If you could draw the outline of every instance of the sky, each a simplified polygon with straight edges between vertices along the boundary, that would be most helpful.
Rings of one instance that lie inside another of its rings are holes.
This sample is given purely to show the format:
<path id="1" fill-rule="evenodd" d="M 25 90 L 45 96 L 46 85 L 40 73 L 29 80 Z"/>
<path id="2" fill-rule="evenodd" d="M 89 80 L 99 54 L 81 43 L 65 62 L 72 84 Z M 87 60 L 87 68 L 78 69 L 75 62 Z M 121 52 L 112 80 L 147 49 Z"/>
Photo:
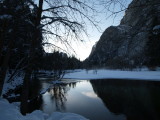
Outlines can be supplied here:
<path id="1" fill-rule="evenodd" d="M 84 39 L 83 42 L 72 42 L 71 45 L 75 52 L 71 52 L 67 49 L 66 49 L 64 45 L 63 45 L 59 42 L 54 43 L 61 48 L 64 49 L 75 56 L 82 61 L 86 59 L 89 55 L 91 53 L 92 47 L 100 38 L 100 37 L 107 27 L 108 28 L 110 26 L 116 26 L 120 24 L 120 20 L 121 20 L 125 13 L 124 11 L 120 12 L 116 17 L 113 16 L 108 18 L 108 17 L 110 14 L 104 7 L 100 6 L 96 7 L 96 10 L 100 12 L 96 15 L 95 19 L 100 22 L 98 24 L 99 28 L 100 26 L 100 31 L 89 24 L 87 26 L 87 32 L 89 36 L 82 38 Z M 126 7 L 132 1 L 130 0 L 123 0 L 121 1 L 126 1 Z M 120 9 L 120 7 L 118 5 L 114 7 L 114 9 L 119 11 Z M 52 51 L 48 48 L 45 48 L 46 51 L 50 52 Z M 92 0 L 95 1 L 97 0 Z"/>

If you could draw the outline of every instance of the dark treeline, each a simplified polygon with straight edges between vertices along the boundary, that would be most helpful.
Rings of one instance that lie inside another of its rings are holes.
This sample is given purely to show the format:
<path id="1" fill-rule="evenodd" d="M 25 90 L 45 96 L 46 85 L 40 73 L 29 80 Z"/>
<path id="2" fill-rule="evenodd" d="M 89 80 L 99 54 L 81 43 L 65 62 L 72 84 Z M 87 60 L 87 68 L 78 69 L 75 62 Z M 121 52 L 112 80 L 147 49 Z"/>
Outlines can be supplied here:
<path id="1" fill-rule="evenodd" d="M 68 55 L 62 52 L 55 51 L 52 53 L 45 53 L 43 57 L 41 59 L 42 62 L 40 62 L 41 64 L 39 65 L 39 69 L 46 70 L 62 70 L 73 69 L 77 69 L 81 68 L 81 64 L 80 60 L 79 60 L 73 56 L 72 57 L 66 56 Z"/>

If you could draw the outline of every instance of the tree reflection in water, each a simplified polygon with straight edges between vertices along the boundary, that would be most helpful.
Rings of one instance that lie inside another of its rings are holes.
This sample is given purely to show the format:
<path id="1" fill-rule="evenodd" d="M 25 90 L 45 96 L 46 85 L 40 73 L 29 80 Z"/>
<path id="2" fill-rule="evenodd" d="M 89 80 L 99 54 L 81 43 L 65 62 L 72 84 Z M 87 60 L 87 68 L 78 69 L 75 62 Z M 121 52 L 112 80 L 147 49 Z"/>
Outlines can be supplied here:
<path id="1" fill-rule="evenodd" d="M 55 103 L 56 111 L 61 111 L 66 110 L 66 105 L 65 105 L 67 100 L 66 95 L 67 97 L 67 93 L 70 89 L 71 88 L 75 88 L 76 86 L 76 82 L 73 82 L 69 83 L 57 84 L 55 85 L 48 91 L 51 96 L 51 99 L 56 102 L 53 103 Z"/>
<path id="2" fill-rule="evenodd" d="M 127 120 L 160 120 L 160 82 L 132 80 L 92 80 L 94 81 L 90 81 L 92 85 L 94 92 L 100 97 L 107 108 L 112 112 L 116 114 L 124 114 L 127 116 Z"/>

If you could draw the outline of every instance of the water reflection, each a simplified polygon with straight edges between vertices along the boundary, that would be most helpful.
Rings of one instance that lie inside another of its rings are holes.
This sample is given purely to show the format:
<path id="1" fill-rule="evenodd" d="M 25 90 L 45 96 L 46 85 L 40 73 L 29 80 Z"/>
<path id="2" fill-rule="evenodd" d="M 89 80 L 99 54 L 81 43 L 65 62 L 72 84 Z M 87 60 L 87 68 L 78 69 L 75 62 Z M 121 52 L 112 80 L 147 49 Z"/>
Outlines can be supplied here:
<path id="1" fill-rule="evenodd" d="M 67 90 L 65 85 L 61 86 L 62 85 L 54 85 L 56 86 L 52 86 L 54 87 L 48 91 L 51 96 L 52 101 L 56 102 L 55 103 L 56 109 L 56 111 L 65 110 L 65 103 L 67 99 L 66 98 L 66 94 L 68 90 Z"/>
<path id="2" fill-rule="evenodd" d="M 94 92 L 100 97 L 107 108 L 112 112 L 117 114 L 121 113 L 126 115 L 127 116 L 127 120 L 159 120 L 160 118 L 160 82 L 139 81 L 133 80 L 96 80 L 94 81 L 90 81 L 92 85 Z"/>
<path id="3" fill-rule="evenodd" d="M 93 90 L 92 86 L 90 82 L 85 80 L 86 81 L 83 81 L 75 83 L 67 83 L 59 86 L 56 85 L 42 96 L 43 97 L 43 101 L 42 108 L 41 108 L 45 113 L 49 113 L 49 114 L 55 111 L 68 112 L 76 113 L 82 115 L 91 120 L 126 120 L 126 118 L 124 115 L 120 114 L 115 114 L 111 112 L 110 111 L 107 107 L 105 107 L 102 101 Z"/>
<path id="4" fill-rule="evenodd" d="M 90 91 L 91 92 L 82 92 L 82 94 L 84 94 L 86 96 L 93 98 L 97 98 L 97 95 L 94 93 Z"/>
<path id="5" fill-rule="evenodd" d="M 76 87 L 76 82 L 68 82 L 67 84 L 67 82 L 63 84 L 57 84 L 52 86 L 52 88 L 51 88 L 42 96 L 43 98 L 42 110 L 43 110 L 48 113 L 51 113 L 55 111 L 65 111 L 66 109 L 67 93 L 70 89 L 71 87 L 72 89 Z M 41 84 L 44 86 L 48 86 L 50 85 L 45 85 L 48 83 Z"/>
<path id="6" fill-rule="evenodd" d="M 55 85 L 44 94 L 43 93 L 42 97 L 35 98 L 36 100 L 30 102 L 32 103 L 31 110 L 33 106 L 44 111 L 44 112 L 49 114 L 56 111 L 76 113 L 82 115 L 91 120 L 148 120 L 160 120 L 160 82 L 147 81 L 133 80 L 110 80 L 93 80 L 89 81 L 85 80 L 78 82 L 65 81 L 64 80 L 65 84 Z M 48 80 L 41 82 L 41 89 L 46 88 L 52 84 Z"/>

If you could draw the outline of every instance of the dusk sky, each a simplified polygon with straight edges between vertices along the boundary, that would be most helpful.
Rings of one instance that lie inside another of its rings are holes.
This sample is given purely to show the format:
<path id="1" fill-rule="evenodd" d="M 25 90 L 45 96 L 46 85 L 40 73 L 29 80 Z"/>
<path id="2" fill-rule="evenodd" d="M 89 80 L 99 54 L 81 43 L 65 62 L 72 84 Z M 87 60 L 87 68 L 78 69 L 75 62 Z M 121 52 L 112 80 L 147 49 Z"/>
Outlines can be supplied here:
<path id="1" fill-rule="evenodd" d="M 100 37 L 104 31 L 104 30 L 110 26 L 115 26 L 119 25 L 120 21 L 124 15 L 124 11 L 120 12 L 116 17 L 112 16 L 108 18 L 108 17 L 110 14 L 104 7 L 100 6 L 99 6 L 95 8 L 98 10 L 96 11 L 100 11 L 99 12 L 95 18 L 98 22 L 99 20 L 98 26 L 99 26 L 101 30 L 100 31 L 95 28 L 89 24 L 87 26 L 87 31 L 89 36 L 87 37 L 83 37 L 83 42 L 72 42 L 71 45 L 75 52 L 75 53 L 71 50 L 66 49 L 66 47 L 59 42 L 53 43 L 60 47 L 64 49 L 70 53 L 70 54 L 74 54 L 77 58 L 83 61 L 84 60 L 88 57 L 91 51 L 92 47 L 100 38 Z M 130 0 L 123 0 L 128 2 L 125 3 L 126 6 L 128 6 L 128 4 L 132 1 Z M 115 10 L 119 11 L 120 10 L 119 6 L 115 6 Z M 45 50 L 51 52 L 52 50 L 51 51 L 48 47 L 47 50 L 45 47 Z"/>

